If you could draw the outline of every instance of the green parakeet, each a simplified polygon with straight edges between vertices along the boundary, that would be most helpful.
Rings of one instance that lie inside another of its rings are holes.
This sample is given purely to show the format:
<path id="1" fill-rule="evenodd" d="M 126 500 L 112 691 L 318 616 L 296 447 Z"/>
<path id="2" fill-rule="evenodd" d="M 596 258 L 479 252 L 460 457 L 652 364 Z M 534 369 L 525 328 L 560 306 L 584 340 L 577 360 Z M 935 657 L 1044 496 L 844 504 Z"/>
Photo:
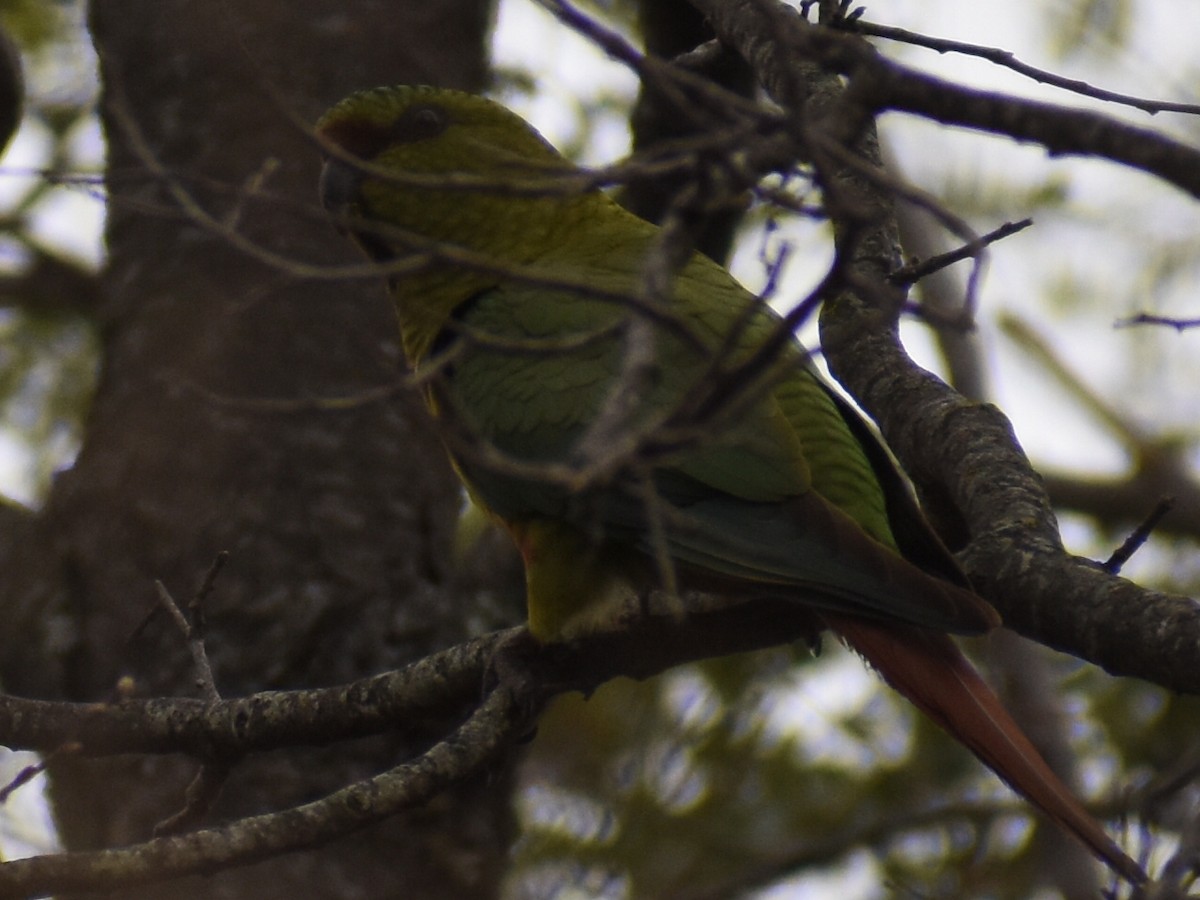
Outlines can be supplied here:
<path id="1" fill-rule="evenodd" d="M 892 684 L 1118 872 L 1138 881 L 1145 877 L 1052 773 L 946 633 L 979 633 L 999 623 L 995 610 L 971 591 L 952 559 L 925 525 L 887 456 L 860 418 L 824 385 L 775 314 L 710 259 L 693 254 L 674 278 L 667 298 L 648 297 L 639 285 L 659 228 L 630 214 L 595 188 L 524 120 L 494 102 L 461 92 L 424 87 L 392 87 L 358 92 L 328 111 L 316 128 L 328 152 L 320 187 L 323 202 L 372 258 L 388 266 L 407 360 L 422 382 L 450 455 L 472 499 L 511 532 L 525 561 L 530 631 L 544 642 L 617 626 L 633 598 L 657 587 L 713 593 L 733 599 L 785 597 L 810 610 L 815 626 L 833 629 Z"/>

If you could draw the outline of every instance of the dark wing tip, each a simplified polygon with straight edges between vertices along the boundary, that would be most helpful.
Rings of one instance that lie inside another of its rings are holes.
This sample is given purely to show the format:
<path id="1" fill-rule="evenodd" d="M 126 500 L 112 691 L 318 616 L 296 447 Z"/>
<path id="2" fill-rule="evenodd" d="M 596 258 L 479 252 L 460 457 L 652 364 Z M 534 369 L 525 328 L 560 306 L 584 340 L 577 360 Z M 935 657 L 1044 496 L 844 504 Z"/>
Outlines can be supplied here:
<path id="1" fill-rule="evenodd" d="M 991 605 L 968 587 L 952 582 L 938 570 L 930 572 L 901 555 L 900 551 L 870 536 L 852 517 L 813 491 L 789 501 L 789 512 L 805 531 L 820 535 L 842 555 L 868 574 L 879 586 L 873 593 L 887 598 L 887 602 L 871 607 L 865 605 L 856 610 L 843 610 L 878 619 L 894 619 L 922 627 L 966 635 L 984 633 L 1001 624 L 1001 617 Z"/>

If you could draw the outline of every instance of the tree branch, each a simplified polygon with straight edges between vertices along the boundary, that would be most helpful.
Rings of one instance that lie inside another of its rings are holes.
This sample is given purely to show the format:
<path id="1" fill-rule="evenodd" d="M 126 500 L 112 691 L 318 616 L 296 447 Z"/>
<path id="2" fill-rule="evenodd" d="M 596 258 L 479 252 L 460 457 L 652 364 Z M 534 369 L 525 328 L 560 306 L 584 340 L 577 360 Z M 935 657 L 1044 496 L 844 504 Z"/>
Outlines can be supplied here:
<path id="1" fill-rule="evenodd" d="M 397 729 L 399 723 L 446 711 L 478 697 L 488 662 L 498 645 L 510 632 L 499 632 L 437 653 L 404 668 L 337 687 L 307 690 L 267 692 L 214 702 L 188 698 L 127 699 L 114 703 L 74 703 L 31 700 L 0 694 L 0 744 L 13 748 L 52 752 L 68 744 L 77 746 L 79 755 L 104 756 L 128 753 L 185 753 L 201 758 L 231 758 L 284 746 L 319 744 Z"/>
<path id="2" fill-rule="evenodd" d="M 787 106 L 796 131 L 815 154 L 839 234 L 838 253 L 846 289 L 827 298 L 822 315 L 822 346 L 833 372 L 871 413 L 941 525 L 958 520 L 963 532 L 947 534 L 979 593 L 995 605 L 1010 627 L 1036 640 L 1087 659 L 1116 674 L 1139 676 L 1176 690 L 1200 692 L 1200 609 L 1192 600 L 1149 591 L 1102 571 L 1095 563 L 1065 554 L 1042 482 L 1018 446 L 1007 419 L 994 406 L 970 403 L 906 357 L 895 327 L 902 297 L 883 281 L 893 268 L 899 240 L 883 179 L 867 179 L 846 167 L 831 167 L 820 151 L 834 140 L 849 143 L 867 166 L 880 166 L 870 127 L 873 115 L 888 108 L 913 112 L 949 124 L 959 124 L 1044 144 L 1051 152 L 1100 156 L 1153 173 L 1200 197 L 1200 153 L 1165 137 L 1091 113 L 962 88 L 887 61 L 860 39 L 814 26 L 772 0 L 692 0 L 706 15 L 721 39 L 748 59 L 770 94 Z M 821 91 L 836 93 L 836 103 L 813 88 L 811 61 L 850 78 L 844 91 L 826 82 Z"/>
<path id="3" fill-rule="evenodd" d="M 283 811 L 243 819 L 223 827 L 155 839 L 131 847 L 36 857 L 0 864 L 0 896 L 7 898 L 32 897 L 75 890 L 110 890 L 158 880 L 244 865 L 272 856 L 320 845 L 429 800 L 450 786 L 470 776 L 520 735 L 524 726 L 517 697 L 504 688 L 493 692 L 464 724 L 424 754 L 389 771 L 350 785 L 321 799 Z"/>
<path id="4" fill-rule="evenodd" d="M 0 896 L 16 898 L 79 890 L 104 890 L 241 865 L 324 843 L 417 805 L 472 776 L 519 739 L 551 695 L 570 689 L 589 691 L 620 674 L 645 679 L 677 664 L 804 639 L 815 641 L 817 626 L 810 613 L 792 602 L 764 601 L 698 612 L 681 620 L 660 615 L 638 620 L 628 631 L 594 636 L 572 645 L 539 646 L 521 629 L 499 632 L 438 653 L 406 668 L 338 688 L 310 691 L 270 692 L 214 703 L 179 698 L 114 704 L 43 703 L 0 695 L 0 743 L 16 748 L 43 749 L 75 740 L 68 751 L 91 755 L 136 752 L 162 753 L 181 752 L 224 760 L 286 744 L 323 743 L 397 728 L 399 723 L 476 698 L 489 672 L 500 675 L 499 684 L 459 728 L 420 757 L 307 804 L 237 821 L 223 827 L 153 839 L 131 847 L 39 857 L 0 864 Z"/>

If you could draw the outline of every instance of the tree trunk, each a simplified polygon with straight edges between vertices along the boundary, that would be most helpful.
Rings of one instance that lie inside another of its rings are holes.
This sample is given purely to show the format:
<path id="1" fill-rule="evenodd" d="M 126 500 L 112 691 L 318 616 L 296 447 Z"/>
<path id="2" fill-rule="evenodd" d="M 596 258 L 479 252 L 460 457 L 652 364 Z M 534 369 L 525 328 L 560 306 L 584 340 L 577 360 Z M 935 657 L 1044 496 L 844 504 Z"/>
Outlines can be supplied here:
<path id="1" fill-rule="evenodd" d="M 141 695 L 197 695 L 196 678 L 182 635 L 156 599 L 156 580 L 186 607 L 219 552 L 230 554 L 203 606 L 216 687 L 226 697 L 263 689 L 337 683 L 401 665 L 480 629 L 500 625 L 475 607 L 481 596 L 451 589 L 447 550 L 459 493 L 416 395 L 397 388 L 403 366 L 381 277 L 325 280 L 239 249 L 239 241 L 304 265 L 336 266 L 360 261 L 322 215 L 315 193 L 320 154 L 308 127 L 324 109 L 353 89 L 410 80 L 479 89 L 491 12 L 478 0 L 345 4 L 328 0 L 239 4 L 94 0 L 90 22 L 101 61 L 103 119 L 108 138 L 108 257 L 102 306 L 95 311 L 103 336 L 103 368 L 79 459 L 57 479 L 9 582 L 10 638 L 0 637 L 0 672 L 13 693 L 100 701 L 123 689 Z M 138 897 L 483 897 L 495 895 L 511 830 L 507 791 L 494 780 L 467 786 L 427 809 L 310 853 L 137 892 Z M 180 810 L 197 762 L 175 758 L 97 763 L 63 755 L 52 764 L 52 794 L 64 840 L 73 849 L 145 840 L 155 823 Z M 313 798 L 410 755 L 430 738 L 410 729 L 389 739 L 258 756 L 237 764 L 205 825 Z"/>

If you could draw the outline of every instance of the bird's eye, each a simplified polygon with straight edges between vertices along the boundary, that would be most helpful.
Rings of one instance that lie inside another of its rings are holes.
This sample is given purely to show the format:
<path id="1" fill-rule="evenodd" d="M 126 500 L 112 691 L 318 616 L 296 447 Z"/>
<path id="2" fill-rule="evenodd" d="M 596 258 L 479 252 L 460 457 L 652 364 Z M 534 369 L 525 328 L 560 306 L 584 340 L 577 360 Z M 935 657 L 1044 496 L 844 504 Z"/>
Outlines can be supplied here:
<path id="1" fill-rule="evenodd" d="M 449 123 L 449 118 L 444 107 L 434 104 L 419 104 L 408 107 L 395 122 L 392 129 L 395 139 L 404 142 L 413 142 L 435 137 L 442 133 Z"/>

